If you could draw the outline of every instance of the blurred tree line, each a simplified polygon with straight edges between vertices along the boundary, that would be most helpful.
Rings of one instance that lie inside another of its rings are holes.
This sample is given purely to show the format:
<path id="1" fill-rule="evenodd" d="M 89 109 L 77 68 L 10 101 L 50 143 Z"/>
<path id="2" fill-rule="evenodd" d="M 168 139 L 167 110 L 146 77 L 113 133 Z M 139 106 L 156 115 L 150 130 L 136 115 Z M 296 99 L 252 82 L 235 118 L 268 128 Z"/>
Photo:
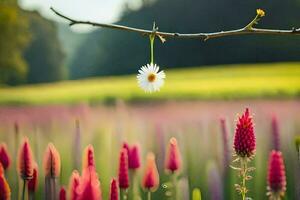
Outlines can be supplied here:
<path id="1" fill-rule="evenodd" d="M 257 27 L 280 29 L 291 29 L 293 26 L 300 27 L 300 4 L 299 0 L 290 0 L 286 1 L 276 0 L 269 1 L 253 0 L 249 1 L 231 0 L 158 0 L 154 1 L 150 0 L 144 0 L 140 9 L 134 10 L 127 9 L 118 24 L 126 25 L 140 28 L 151 29 L 154 20 L 161 31 L 178 32 L 182 33 L 211 32 L 241 28 L 251 21 L 255 15 L 255 10 L 260 7 L 266 11 L 266 15 Z M 238 63 L 270 62 L 281 61 L 300 61 L 300 38 L 291 36 L 279 36 L 245 35 L 243 36 L 234 36 L 206 41 L 170 39 L 164 44 L 161 44 L 159 40 L 156 41 L 155 61 L 164 68 L 173 67 L 196 66 L 221 64 Z M 148 38 L 132 33 L 106 29 L 99 29 L 89 34 L 78 50 L 70 66 L 70 74 L 73 79 L 92 76 L 136 73 L 139 67 L 149 62 L 149 45 Z"/>
<path id="2" fill-rule="evenodd" d="M 37 12 L 25 11 L 19 8 L 16 0 L 0 0 L 0 80 L 0 84 L 5 84 L 14 85 L 26 83 L 35 83 L 56 81 L 65 78 L 66 73 L 63 66 L 64 53 L 63 52 L 57 34 L 56 25 L 51 21 L 44 18 Z"/>

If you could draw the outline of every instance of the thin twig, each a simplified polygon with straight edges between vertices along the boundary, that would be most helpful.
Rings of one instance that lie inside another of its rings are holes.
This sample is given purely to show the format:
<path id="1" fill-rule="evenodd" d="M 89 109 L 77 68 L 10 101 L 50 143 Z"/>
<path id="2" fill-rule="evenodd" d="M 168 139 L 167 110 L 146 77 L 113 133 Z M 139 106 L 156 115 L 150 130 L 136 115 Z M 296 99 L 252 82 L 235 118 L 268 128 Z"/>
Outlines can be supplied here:
<path id="1" fill-rule="evenodd" d="M 223 37 L 227 36 L 240 35 L 259 34 L 266 35 L 300 35 L 300 28 L 293 28 L 289 30 L 264 29 L 258 28 L 253 28 L 252 26 L 254 23 L 250 21 L 251 26 L 248 24 L 243 28 L 226 31 L 215 32 L 209 33 L 190 33 L 184 34 L 180 33 L 164 32 L 149 30 L 120 25 L 114 24 L 102 23 L 98 23 L 87 21 L 76 20 L 72 18 L 66 16 L 56 10 L 52 6 L 50 9 L 58 16 L 65 19 L 69 21 L 69 25 L 71 26 L 79 24 L 83 24 L 100 27 L 105 28 L 116 29 L 125 31 L 134 32 L 149 36 L 149 35 L 154 34 L 157 36 L 165 38 L 172 38 L 189 39 L 187 38 L 194 39 L 201 39 L 205 41 L 209 39 Z"/>

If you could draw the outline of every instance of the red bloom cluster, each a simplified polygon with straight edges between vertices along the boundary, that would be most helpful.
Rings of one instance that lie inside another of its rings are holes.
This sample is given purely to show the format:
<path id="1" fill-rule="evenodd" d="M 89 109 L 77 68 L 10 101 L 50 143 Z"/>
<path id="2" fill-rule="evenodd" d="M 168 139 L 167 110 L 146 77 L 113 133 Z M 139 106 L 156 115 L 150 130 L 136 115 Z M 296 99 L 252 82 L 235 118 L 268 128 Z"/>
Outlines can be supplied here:
<path id="1" fill-rule="evenodd" d="M 234 141 L 234 149 L 237 156 L 242 157 L 250 157 L 254 155 L 255 154 L 256 146 L 256 140 L 253 126 L 252 117 L 250 116 L 249 109 L 247 108 L 244 114 L 240 117 L 239 117 L 235 132 Z"/>
<path id="2" fill-rule="evenodd" d="M 85 149 L 83 159 L 83 165 L 82 167 L 83 169 L 89 167 L 95 167 L 94 149 L 92 145 L 88 145 Z"/>
<path id="3" fill-rule="evenodd" d="M 156 190 L 159 184 L 159 176 L 155 161 L 155 157 L 153 153 L 148 153 L 147 157 L 146 168 L 145 167 L 144 175 L 142 181 L 142 185 L 144 189 L 154 191 Z"/>
<path id="4" fill-rule="evenodd" d="M 19 151 L 18 170 L 20 177 L 25 180 L 31 179 L 33 175 L 33 157 L 31 149 L 27 138 L 25 138 L 21 147 Z"/>
<path id="5" fill-rule="evenodd" d="M 60 191 L 59 192 L 59 200 L 66 200 L 67 199 L 66 196 L 66 191 L 64 187 L 61 187 Z"/>
<path id="6" fill-rule="evenodd" d="M 270 195 L 277 196 L 283 196 L 285 192 L 286 188 L 286 179 L 285 168 L 283 159 L 282 154 L 280 151 L 277 151 L 273 150 L 270 154 L 269 158 L 268 173 L 267 179 L 268 181 L 268 187 L 270 194 Z"/>
<path id="7" fill-rule="evenodd" d="M 123 148 L 120 153 L 119 162 L 119 171 L 118 175 L 119 187 L 122 189 L 127 189 L 129 187 L 129 183 L 128 166 L 128 156 L 127 152 L 129 152 L 124 148 Z"/>
<path id="8" fill-rule="evenodd" d="M 4 169 L 5 170 L 10 167 L 11 161 L 10 156 L 7 149 L 6 144 L 2 143 L 1 145 L 0 143 L 0 162 L 2 165 L 2 166 Z"/>
<path id="9" fill-rule="evenodd" d="M 110 199 L 108 200 L 119 200 L 119 191 L 116 179 L 112 179 L 110 186 Z"/>
<path id="10" fill-rule="evenodd" d="M 60 154 L 59 153 L 56 149 L 54 145 L 51 143 L 49 143 L 46 151 L 44 157 L 44 168 L 45 176 L 50 177 L 59 177 L 61 168 Z"/>
<path id="11" fill-rule="evenodd" d="M 77 200 L 101 200 L 102 198 L 102 196 L 100 186 L 100 182 L 98 178 L 98 176 L 94 168 L 90 166 L 90 167 L 85 168 L 83 171 L 81 180 L 77 190 L 78 197 Z"/>
<path id="12" fill-rule="evenodd" d="M 80 182 L 80 176 L 77 170 L 74 170 L 72 173 L 69 183 L 69 190 L 70 200 L 77 200 L 78 197 L 77 190 L 78 187 Z"/>
<path id="13" fill-rule="evenodd" d="M 129 169 L 137 169 L 139 168 L 141 164 L 140 159 L 140 149 L 138 144 L 132 145 L 132 147 L 129 146 L 128 143 L 124 142 L 123 145 L 123 149 L 124 147 L 127 151 L 128 155 L 128 165 Z"/>
<path id="14" fill-rule="evenodd" d="M 181 165 L 181 158 L 178 146 L 177 141 L 175 138 L 171 138 L 169 144 L 168 149 L 166 155 L 165 164 L 165 168 L 173 173 L 173 172 L 178 171 Z"/>

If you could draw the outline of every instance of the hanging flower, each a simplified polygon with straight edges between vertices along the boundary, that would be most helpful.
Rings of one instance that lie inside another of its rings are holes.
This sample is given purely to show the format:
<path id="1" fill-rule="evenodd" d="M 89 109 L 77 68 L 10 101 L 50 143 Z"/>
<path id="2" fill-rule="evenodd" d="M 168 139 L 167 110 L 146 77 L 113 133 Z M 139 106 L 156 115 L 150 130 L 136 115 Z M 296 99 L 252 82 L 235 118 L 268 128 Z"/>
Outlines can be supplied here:
<path id="1" fill-rule="evenodd" d="M 28 186 L 28 191 L 32 193 L 36 192 L 38 184 L 38 167 L 37 163 L 34 163 L 33 168 L 33 173 L 32 180 L 31 178 L 28 182 L 27 188 Z"/>
<path id="2" fill-rule="evenodd" d="M 10 188 L 4 176 L 2 175 L 0 175 L 0 200 L 10 200 L 10 197 L 11 193 Z"/>
<path id="3" fill-rule="evenodd" d="M 234 141 L 234 148 L 236 155 L 243 158 L 248 157 L 248 158 L 252 157 L 255 153 L 256 145 L 256 140 L 253 126 L 252 117 L 250 116 L 249 109 L 247 108 L 244 114 L 240 117 L 239 117 L 235 132 Z"/>
<path id="4" fill-rule="evenodd" d="M 54 178 L 55 177 L 59 177 L 61 168 L 61 164 L 59 152 L 56 150 L 55 146 L 51 143 L 49 143 L 46 151 L 44 157 L 44 169 L 45 175 L 46 177 L 50 177 Z"/>
<path id="5" fill-rule="evenodd" d="M 155 161 L 155 155 L 152 153 L 148 153 L 147 158 L 146 166 L 143 177 L 142 181 L 142 185 L 144 189 L 151 191 L 155 191 L 157 188 L 159 184 L 159 176 Z"/>
<path id="6" fill-rule="evenodd" d="M 70 200 L 77 200 L 78 196 L 77 191 L 77 189 L 80 183 L 80 176 L 77 170 L 74 170 L 72 173 L 69 183 L 69 190 Z"/>
<path id="7" fill-rule="evenodd" d="M 32 178 L 33 174 L 33 157 L 31 149 L 27 138 L 25 138 L 23 142 L 19 151 L 18 164 L 18 171 L 20 176 L 23 180 L 27 180 Z"/>
<path id="8" fill-rule="evenodd" d="M 270 154 L 269 160 L 268 171 L 268 175 L 267 179 L 268 183 L 268 191 L 269 189 L 268 195 L 269 195 L 274 199 L 278 199 L 281 197 L 283 197 L 286 190 L 286 179 L 285 168 L 283 159 L 281 151 L 277 151 L 273 150 Z"/>
<path id="9" fill-rule="evenodd" d="M 110 198 L 108 199 L 113 200 L 119 200 L 119 192 L 118 185 L 116 179 L 112 179 L 110 186 Z"/>
<path id="10" fill-rule="evenodd" d="M 142 66 L 140 70 L 138 70 L 139 74 L 137 76 L 138 83 L 141 88 L 146 92 L 152 92 L 159 91 L 162 86 L 163 86 L 165 77 L 166 77 L 165 73 L 162 71 L 159 72 L 159 66 L 155 64 L 151 63 L 152 64 L 147 64 L 146 66 Z"/>
<path id="11" fill-rule="evenodd" d="M 128 165 L 128 153 L 127 149 L 123 148 L 120 153 L 119 162 L 119 170 L 118 175 L 119 187 L 122 189 L 127 189 L 129 186 L 129 182 Z"/>
<path id="12" fill-rule="evenodd" d="M 176 138 L 171 138 L 169 142 L 168 151 L 167 149 L 165 164 L 165 168 L 173 173 L 179 169 L 181 165 L 181 158 L 177 142 Z"/>
<path id="13" fill-rule="evenodd" d="M 11 162 L 10 156 L 9 154 L 5 143 L 1 143 L 0 146 L 0 162 L 2 165 L 2 166 L 4 169 L 5 170 L 10 166 Z"/>

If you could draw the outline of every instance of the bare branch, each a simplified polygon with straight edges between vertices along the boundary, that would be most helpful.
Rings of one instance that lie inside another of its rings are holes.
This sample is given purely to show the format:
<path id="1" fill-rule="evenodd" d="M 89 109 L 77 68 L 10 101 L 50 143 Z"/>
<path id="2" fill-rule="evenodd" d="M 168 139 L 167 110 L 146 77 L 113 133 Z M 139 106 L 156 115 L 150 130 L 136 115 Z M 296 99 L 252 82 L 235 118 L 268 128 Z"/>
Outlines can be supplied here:
<path id="1" fill-rule="evenodd" d="M 264 29 L 258 28 L 253 28 L 253 25 L 257 23 L 263 16 L 259 16 L 259 14 L 247 25 L 243 28 L 226 31 L 215 32 L 209 33 L 190 33 L 184 34 L 180 33 L 164 32 L 157 31 L 157 28 L 156 31 L 137 28 L 126 26 L 114 24 L 102 23 L 98 23 L 87 21 L 76 20 L 66 16 L 56 10 L 52 6 L 50 9 L 58 16 L 65 19 L 69 21 L 69 25 L 71 26 L 79 24 L 83 24 L 88 25 L 99 27 L 106 28 L 121 30 L 130 32 L 134 32 L 149 36 L 149 35 L 153 34 L 162 38 L 170 38 L 189 39 L 187 38 L 194 39 L 201 39 L 205 41 L 209 39 L 215 38 L 226 37 L 224 36 L 245 35 L 255 34 L 268 35 L 300 35 L 300 28 L 293 28 L 289 30 Z"/>

